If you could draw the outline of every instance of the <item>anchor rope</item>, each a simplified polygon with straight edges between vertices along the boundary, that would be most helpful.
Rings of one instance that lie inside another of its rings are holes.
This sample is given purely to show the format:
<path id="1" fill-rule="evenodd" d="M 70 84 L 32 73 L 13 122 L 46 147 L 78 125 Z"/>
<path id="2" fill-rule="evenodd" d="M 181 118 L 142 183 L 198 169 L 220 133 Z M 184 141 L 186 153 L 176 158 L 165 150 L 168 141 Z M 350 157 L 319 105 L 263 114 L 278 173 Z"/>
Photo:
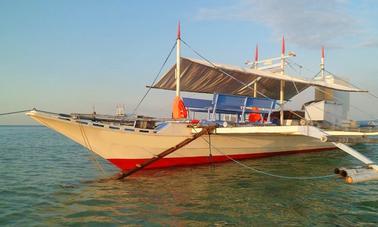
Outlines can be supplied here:
<path id="1" fill-rule="evenodd" d="M 207 143 L 215 150 L 219 153 L 223 155 L 230 160 L 239 165 L 245 168 L 253 171 L 262 175 L 264 175 L 272 177 L 285 179 L 292 180 L 312 180 L 329 178 L 337 176 L 337 174 L 333 174 L 317 176 L 287 176 L 275 174 L 269 172 L 263 171 L 253 167 L 247 165 L 233 158 L 221 151 L 216 147 L 210 143 L 209 142 L 205 137 L 201 136 L 202 139 Z M 192 126 L 193 130 L 197 133 L 196 129 Z"/>
<path id="2" fill-rule="evenodd" d="M 153 81 L 146 92 L 137 105 L 134 109 L 132 113 L 133 116 L 137 111 L 144 100 L 151 90 L 156 81 L 159 77 L 163 69 L 171 55 L 173 51 L 176 46 L 176 42 L 175 42 L 170 51 L 168 55 L 165 59 L 163 63 L 155 77 Z"/>

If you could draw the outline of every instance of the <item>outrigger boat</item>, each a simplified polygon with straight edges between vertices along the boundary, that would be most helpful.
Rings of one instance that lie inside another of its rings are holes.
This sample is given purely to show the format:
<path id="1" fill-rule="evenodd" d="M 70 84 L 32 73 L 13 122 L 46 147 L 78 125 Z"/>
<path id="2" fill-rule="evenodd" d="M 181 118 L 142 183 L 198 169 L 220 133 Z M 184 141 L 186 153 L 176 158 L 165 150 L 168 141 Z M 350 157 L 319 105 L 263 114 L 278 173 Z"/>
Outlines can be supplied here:
<path id="1" fill-rule="evenodd" d="M 254 64 L 246 68 L 213 63 L 204 58 L 200 60 L 181 57 L 181 43 L 180 30 L 179 28 L 176 44 L 176 64 L 171 67 L 159 81 L 153 84 L 150 88 L 176 91 L 171 118 L 165 119 L 151 117 L 118 115 L 110 116 L 95 114 L 58 114 L 35 110 L 29 111 L 27 115 L 42 124 L 60 133 L 87 148 L 118 167 L 125 176 L 144 168 L 157 168 L 194 165 L 304 152 L 327 150 L 340 148 L 363 162 L 364 166 L 358 169 L 340 168 L 336 170 L 347 178 L 349 183 L 374 179 L 378 179 L 378 166 L 372 161 L 347 145 L 378 141 L 373 137 L 378 135 L 378 131 L 374 128 L 360 129 L 353 125 L 353 121 L 347 121 L 348 96 L 349 92 L 366 92 L 331 74 L 326 74 L 324 67 L 324 49 L 322 49 L 321 68 L 320 74 L 312 80 L 308 80 L 286 75 L 285 70 L 289 57 L 296 55 L 291 52 L 286 56 L 284 38 L 282 42 L 282 52 L 279 58 L 259 61 L 257 46 Z M 304 105 L 304 110 L 290 111 L 284 108 L 286 102 L 309 87 L 316 87 L 316 100 Z M 213 94 L 213 99 L 205 99 L 181 97 L 181 91 L 187 92 Z M 267 66 L 266 62 L 279 61 L 276 65 Z M 204 119 L 197 119 L 200 115 Z"/>

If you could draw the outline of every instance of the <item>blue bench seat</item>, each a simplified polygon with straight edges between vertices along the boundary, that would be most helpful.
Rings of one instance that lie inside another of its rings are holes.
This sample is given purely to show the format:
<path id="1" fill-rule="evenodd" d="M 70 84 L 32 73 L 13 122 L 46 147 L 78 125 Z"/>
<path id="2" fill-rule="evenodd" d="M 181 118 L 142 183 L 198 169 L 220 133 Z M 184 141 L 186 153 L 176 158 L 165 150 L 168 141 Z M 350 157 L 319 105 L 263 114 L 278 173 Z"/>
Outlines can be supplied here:
<path id="1" fill-rule="evenodd" d="M 252 107 L 256 107 L 259 109 L 258 113 L 265 114 L 269 122 L 270 120 L 270 115 L 275 108 L 276 100 L 271 99 L 267 98 L 256 98 L 245 96 L 241 96 L 221 94 L 215 93 L 212 100 L 201 99 L 191 98 L 183 98 L 184 103 L 188 110 L 194 112 L 205 112 L 212 115 L 212 120 L 215 120 L 216 114 L 235 114 L 243 120 L 245 119 L 246 114 L 257 112 L 252 110 Z"/>

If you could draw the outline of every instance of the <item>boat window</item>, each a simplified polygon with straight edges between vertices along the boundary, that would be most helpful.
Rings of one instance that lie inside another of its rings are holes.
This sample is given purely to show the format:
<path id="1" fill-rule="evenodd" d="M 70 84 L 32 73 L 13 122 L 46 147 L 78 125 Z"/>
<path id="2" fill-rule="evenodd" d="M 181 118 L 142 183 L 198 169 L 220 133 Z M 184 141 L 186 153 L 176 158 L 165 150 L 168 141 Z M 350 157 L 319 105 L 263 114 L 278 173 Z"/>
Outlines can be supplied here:
<path id="1" fill-rule="evenodd" d="M 75 121 L 78 123 L 87 125 L 88 123 L 89 122 L 79 121 Z"/>
<path id="2" fill-rule="evenodd" d="M 93 126 L 102 127 L 104 127 L 104 125 L 93 123 Z"/>
<path id="3" fill-rule="evenodd" d="M 148 129 L 154 129 L 155 127 L 156 122 L 151 120 L 137 120 L 135 123 L 135 128 Z"/>
<path id="4" fill-rule="evenodd" d="M 156 131 L 159 131 L 166 127 L 168 124 L 167 122 L 162 122 L 158 124 L 157 125 L 155 128 Z"/>
<path id="5" fill-rule="evenodd" d="M 69 121 L 70 121 L 70 119 L 62 117 L 58 117 L 58 119 Z"/>
<path id="6" fill-rule="evenodd" d="M 126 128 L 123 130 L 128 131 L 136 131 L 134 129 L 130 128 Z"/>
<path id="7" fill-rule="evenodd" d="M 109 126 L 110 129 L 115 129 L 119 130 L 120 128 L 119 127 Z"/>
<path id="8" fill-rule="evenodd" d="M 147 130 L 139 130 L 139 132 L 148 133 L 150 132 Z"/>

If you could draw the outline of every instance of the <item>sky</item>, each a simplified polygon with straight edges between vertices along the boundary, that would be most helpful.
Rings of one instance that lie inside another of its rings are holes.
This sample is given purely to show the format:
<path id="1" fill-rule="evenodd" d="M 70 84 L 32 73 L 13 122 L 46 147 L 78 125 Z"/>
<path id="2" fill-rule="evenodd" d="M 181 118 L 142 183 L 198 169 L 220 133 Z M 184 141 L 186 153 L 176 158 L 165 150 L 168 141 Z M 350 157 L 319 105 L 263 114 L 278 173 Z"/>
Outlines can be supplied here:
<path id="1" fill-rule="evenodd" d="M 276 57 L 280 54 L 280 40 L 284 34 L 286 42 L 286 49 L 296 52 L 297 56 L 293 61 L 305 67 L 294 74 L 311 79 L 319 70 L 321 45 L 326 47 L 326 69 L 377 95 L 378 87 L 378 2 L 373 0 L 350 1 L 346 0 L 294 0 L 290 1 L 268 0 L 261 1 L 253 0 L 211 0 L 173 1 L 168 0 L 154 1 L 76 0 L 56 1 L 0 0 L 0 113 L 33 108 L 63 113 L 80 112 L 90 112 L 95 108 L 98 113 L 114 114 L 117 103 L 125 105 L 127 112 L 132 112 L 146 90 L 145 86 L 151 83 L 175 41 L 178 20 L 181 21 L 182 38 L 203 55 L 214 62 L 242 66 L 248 60 L 253 59 L 255 44 L 259 44 L 260 58 Z M 143 104 L 137 113 L 158 116 L 170 116 L 171 107 L 174 92 L 153 90 Z M 368 94 L 351 94 L 351 117 L 357 119 L 369 119 L 378 118 L 378 99 Z M 16 116 L 0 117 L 0 124 L 33 124 L 32 120 L 22 114 Z M 188 48 L 183 48 L 182 55 L 188 57 L 196 57 Z M 308 98 L 311 91 L 306 95 L 296 97 L 292 103 Z M 165 69 L 174 64 L 174 56 L 172 56 Z"/>

